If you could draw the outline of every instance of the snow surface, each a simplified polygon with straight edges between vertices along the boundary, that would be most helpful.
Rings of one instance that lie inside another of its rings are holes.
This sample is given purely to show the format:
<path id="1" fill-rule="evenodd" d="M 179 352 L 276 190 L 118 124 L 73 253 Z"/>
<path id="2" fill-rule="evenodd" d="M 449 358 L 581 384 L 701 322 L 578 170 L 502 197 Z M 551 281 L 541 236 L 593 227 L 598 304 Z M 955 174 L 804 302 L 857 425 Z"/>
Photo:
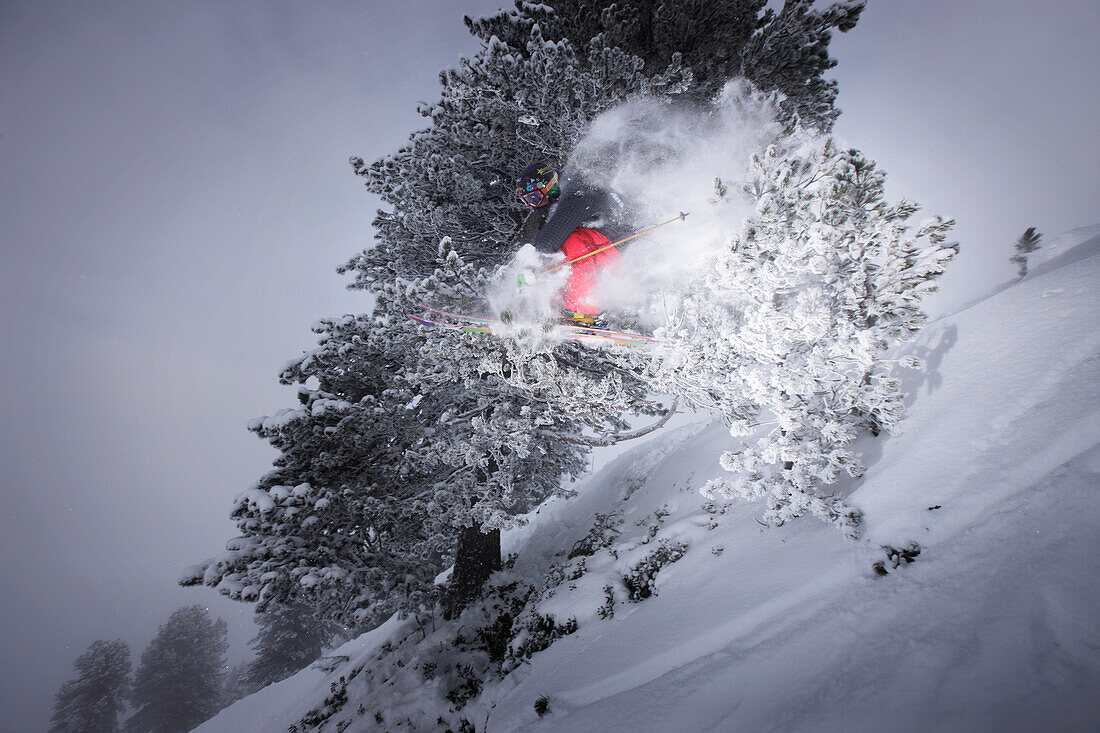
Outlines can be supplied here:
<path id="1" fill-rule="evenodd" d="M 482 731 L 915 731 L 1096 730 L 1100 720 L 1100 556 L 1098 552 L 1100 450 L 1100 227 L 1046 254 L 1022 281 L 928 326 L 919 341 L 904 350 L 923 359 L 921 371 L 897 369 L 909 392 L 910 412 L 897 434 L 860 443 L 868 472 L 842 489 L 866 517 L 864 539 L 854 543 L 814 518 L 767 530 L 752 520 L 762 507 L 739 504 L 706 510 L 697 489 L 721 472 L 716 459 L 731 441 L 725 429 L 704 419 L 663 432 L 606 465 L 582 485 L 578 497 L 551 501 L 532 515 L 530 524 L 505 536 L 505 552 L 520 553 L 514 571 L 536 583 L 592 526 L 595 515 L 621 512 L 615 558 L 605 550 L 588 558 L 588 573 L 539 602 L 540 613 L 577 618 L 579 628 L 486 689 L 460 713 Z M 407 635 L 410 622 L 393 620 L 336 651 L 350 660 L 328 673 L 312 668 L 234 704 L 198 729 L 204 733 L 286 730 L 330 694 L 330 683 L 375 654 L 385 641 Z M 411 686 L 361 692 L 322 730 L 390 730 L 397 711 L 423 710 L 413 729 L 436 730 L 434 711 L 449 712 L 436 689 Z M 656 575 L 656 595 L 635 604 L 619 592 L 612 619 L 595 615 L 603 586 L 663 541 L 687 543 L 687 553 Z M 921 548 L 915 561 L 878 576 L 871 565 L 888 557 L 882 546 L 901 548 L 913 543 Z M 543 695 L 549 702 L 545 717 L 538 717 L 532 703 Z M 360 701 L 388 722 L 355 711 Z"/>

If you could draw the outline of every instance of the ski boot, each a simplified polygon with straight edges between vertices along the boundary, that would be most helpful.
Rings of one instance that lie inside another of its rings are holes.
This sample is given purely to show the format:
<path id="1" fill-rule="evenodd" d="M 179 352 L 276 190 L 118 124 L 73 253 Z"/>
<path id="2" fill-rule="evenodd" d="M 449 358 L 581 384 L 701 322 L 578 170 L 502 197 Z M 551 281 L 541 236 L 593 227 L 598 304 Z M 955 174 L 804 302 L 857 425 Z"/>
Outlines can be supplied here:
<path id="1" fill-rule="evenodd" d="M 608 330 L 609 324 L 604 314 L 585 314 L 577 312 L 562 310 L 560 318 L 561 322 L 567 325 L 579 326 L 586 327 L 598 330 Z"/>

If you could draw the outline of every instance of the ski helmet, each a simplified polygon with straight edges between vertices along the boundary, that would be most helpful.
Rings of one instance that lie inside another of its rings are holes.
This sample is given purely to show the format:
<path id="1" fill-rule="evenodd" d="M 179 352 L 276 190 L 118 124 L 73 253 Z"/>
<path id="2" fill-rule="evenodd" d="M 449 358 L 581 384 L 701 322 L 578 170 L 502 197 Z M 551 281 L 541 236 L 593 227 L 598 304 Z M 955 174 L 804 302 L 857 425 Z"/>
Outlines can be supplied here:
<path id="1" fill-rule="evenodd" d="M 532 163 L 526 167 L 517 179 L 517 194 L 522 202 L 527 206 L 534 208 L 540 207 L 549 203 L 559 195 L 558 175 L 552 166 L 541 163 Z"/>

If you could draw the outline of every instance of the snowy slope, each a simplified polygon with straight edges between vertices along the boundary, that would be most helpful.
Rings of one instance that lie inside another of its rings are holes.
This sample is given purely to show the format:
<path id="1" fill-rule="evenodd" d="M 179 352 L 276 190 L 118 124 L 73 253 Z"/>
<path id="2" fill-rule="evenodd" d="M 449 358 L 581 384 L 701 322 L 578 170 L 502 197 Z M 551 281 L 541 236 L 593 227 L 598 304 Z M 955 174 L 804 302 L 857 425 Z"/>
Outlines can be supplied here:
<path id="1" fill-rule="evenodd" d="M 577 568 L 565 555 L 590 529 L 597 514 L 612 514 L 617 524 L 613 542 L 586 558 L 577 578 L 539 601 L 540 614 L 577 619 L 579 627 L 503 679 L 492 680 L 462 714 L 481 731 L 1056 730 L 1093 730 L 1100 719 L 1100 555 L 1097 539 L 1100 520 L 1100 255 L 1087 249 L 1066 247 L 1016 285 L 930 325 L 912 351 L 924 358 L 924 372 L 900 372 L 910 391 L 910 413 L 899 434 L 863 443 L 867 475 L 846 488 L 851 503 L 865 511 L 865 538 L 855 544 L 814 518 L 767 530 L 752 520 L 757 506 L 705 507 L 697 489 L 718 473 L 717 458 L 730 439 L 721 426 L 701 421 L 669 430 L 615 459 L 586 482 L 577 498 L 550 502 L 506 540 L 505 552 L 520 553 L 514 572 L 536 582 L 553 562 Z M 409 626 L 393 621 L 340 650 L 350 662 L 329 674 L 312 669 L 233 705 L 199 731 L 282 731 L 330 694 L 330 683 Z M 436 730 L 432 704 L 439 690 L 399 685 L 391 690 L 348 689 L 353 701 L 322 730 L 397 730 L 389 721 L 409 718 L 417 729 Z M 634 603 L 624 597 L 620 578 L 662 544 L 687 544 L 686 554 L 656 574 L 656 595 Z M 883 546 L 902 548 L 916 543 L 921 551 L 914 561 L 880 577 L 871 566 L 888 558 Z M 618 588 L 611 619 L 596 614 L 608 584 Z M 549 709 L 540 719 L 532 704 L 544 695 Z M 387 724 L 353 710 L 360 701 Z M 1077 240 L 1091 248 L 1095 235 Z"/>
<path id="2" fill-rule="evenodd" d="M 321 668 L 329 665 L 316 664 L 287 679 L 270 685 L 257 692 L 234 703 L 193 731 L 209 733 L 219 731 L 239 733 L 285 731 L 307 711 L 322 702 L 328 693 L 332 678 L 338 676 Z M 392 617 L 386 623 L 333 651 L 323 659 L 359 659 L 376 649 L 402 624 Z"/>

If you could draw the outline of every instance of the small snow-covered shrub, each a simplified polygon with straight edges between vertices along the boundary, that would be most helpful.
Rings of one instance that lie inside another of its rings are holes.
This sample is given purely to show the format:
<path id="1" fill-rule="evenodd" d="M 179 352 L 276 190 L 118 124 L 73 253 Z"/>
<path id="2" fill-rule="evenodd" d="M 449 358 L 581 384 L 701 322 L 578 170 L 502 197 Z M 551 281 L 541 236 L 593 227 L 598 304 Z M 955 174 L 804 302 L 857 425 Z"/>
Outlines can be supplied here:
<path id="1" fill-rule="evenodd" d="M 609 619 L 614 617 L 614 611 L 615 599 L 614 588 L 610 584 L 604 586 L 605 603 L 597 609 L 597 616 L 602 619 Z"/>
<path id="2" fill-rule="evenodd" d="M 547 571 L 543 585 L 546 595 L 553 596 L 557 587 L 569 581 L 575 581 L 584 576 L 587 571 L 587 565 L 585 555 L 563 563 L 553 563 Z"/>
<path id="3" fill-rule="evenodd" d="M 628 591 L 628 596 L 631 601 L 637 602 L 656 594 L 655 578 L 658 572 L 665 566 L 682 558 L 688 549 L 688 544 L 679 541 L 673 542 L 661 540 L 657 549 L 631 568 L 629 572 L 623 577 L 623 581 Z"/>
<path id="4" fill-rule="evenodd" d="M 872 567 L 875 573 L 880 576 L 887 575 L 890 571 L 907 565 L 914 561 L 921 553 L 921 549 L 918 543 L 913 542 L 900 549 L 887 545 L 882 548 L 886 555 L 886 559 L 875 562 Z"/>
<path id="5" fill-rule="evenodd" d="M 348 701 L 347 687 L 350 681 L 354 679 L 362 670 L 358 667 L 347 676 L 343 676 L 330 684 L 330 693 L 320 706 L 309 711 L 300 719 L 299 723 L 303 731 L 320 727 L 333 716 L 342 710 Z"/>
<path id="6" fill-rule="evenodd" d="M 594 555 L 600 549 L 610 546 L 619 536 L 621 532 L 618 528 L 623 520 L 621 510 L 604 514 L 596 513 L 594 524 L 587 534 L 574 544 L 568 556 L 569 559 Z"/>
<path id="7" fill-rule="evenodd" d="M 670 513 L 668 506 L 666 505 L 654 511 L 655 512 L 635 522 L 636 526 L 645 528 L 647 535 L 640 540 L 645 543 L 654 538 L 659 531 L 665 519 Z"/>
<path id="8" fill-rule="evenodd" d="M 501 588 L 493 588 L 484 605 L 489 620 L 477 629 L 475 634 L 480 646 L 488 655 L 490 662 L 498 665 L 504 661 L 508 653 L 509 645 L 515 636 L 514 621 L 524 608 L 531 593 L 531 588 L 525 585 L 521 587 L 515 582 Z"/>
<path id="9" fill-rule="evenodd" d="M 507 658 L 501 669 L 502 673 L 507 673 L 535 654 L 548 648 L 559 638 L 575 633 L 578 629 L 578 624 L 575 618 L 570 618 L 563 622 L 559 622 L 552 617 L 531 612 L 522 619 L 514 639 L 508 649 Z"/>
<path id="10" fill-rule="evenodd" d="M 470 665 L 456 665 L 457 675 L 460 681 L 458 685 L 452 688 L 447 692 L 446 697 L 457 708 L 461 708 L 471 699 L 480 694 L 484 681 Z"/>

